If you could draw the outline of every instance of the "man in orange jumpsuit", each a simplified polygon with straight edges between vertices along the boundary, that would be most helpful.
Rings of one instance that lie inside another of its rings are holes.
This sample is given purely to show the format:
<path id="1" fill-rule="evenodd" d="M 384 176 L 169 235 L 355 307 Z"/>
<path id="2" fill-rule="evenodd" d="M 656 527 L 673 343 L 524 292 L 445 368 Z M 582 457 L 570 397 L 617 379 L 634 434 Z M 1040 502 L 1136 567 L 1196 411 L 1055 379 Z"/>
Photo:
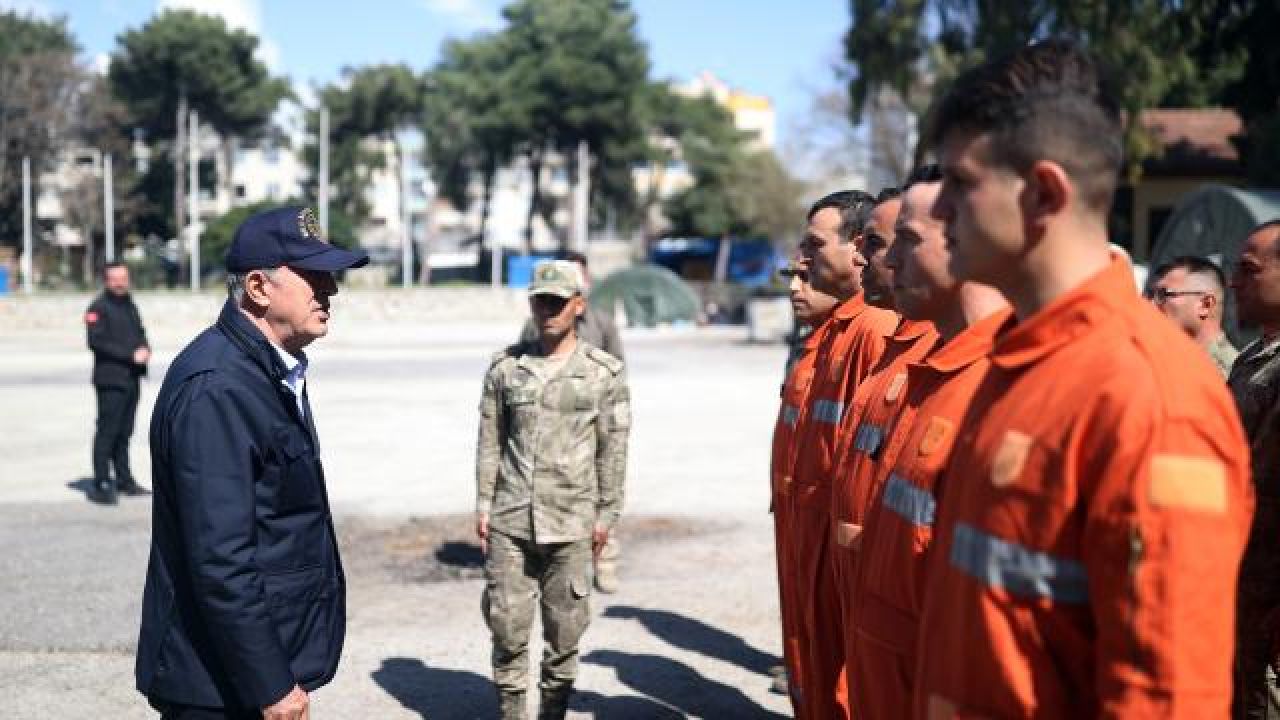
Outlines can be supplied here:
<path id="1" fill-rule="evenodd" d="M 829 554 L 838 602 L 831 609 L 833 617 L 815 617 L 815 632 L 824 631 L 842 643 L 847 672 L 854 609 L 852 592 L 856 575 L 865 511 L 873 492 L 878 467 L 890 461 L 898 446 L 898 438 L 887 431 L 905 396 L 907 365 L 923 357 L 938 338 L 931 323 L 903 319 L 888 342 L 879 361 L 864 381 L 855 389 L 851 408 L 841 426 L 838 440 L 829 519 L 833 543 Z M 881 247 L 886 258 L 894 236 L 894 226 L 903 202 L 897 193 L 882 192 L 881 197 L 887 198 L 877 204 L 864 231 L 864 248 Z M 882 307 L 894 308 L 892 292 L 893 272 L 882 264 L 875 273 L 869 272 L 863 277 L 877 277 L 877 283 L 886 288 L 880 295 Z M 851 702 L 852 715 L 860 718 L 858 706 Z"/>
<path id="2" fill-rule="evenodd" d="M 1003 291 L 1016 315 L 996 336 L 989 366 L 963 422 L 945 474 L 922 611 L 913 702 L 916 717 L 1159 718 L 1224 717 L 1230 708 L 1235 588 L 1252 509 L 1248 451 L 1236 411 L 1215 367 L 1200 349 L 1138 296 L 1129 264 L 1109 251 L 1106 220 L 1123 155 L 1120 112 L 1102 90 L 1098 70 L 1089 55 L 1068 43 L 1047 40 L 965 73 L 940 101 L 931 134 L 945 177 L 933 212 L 946 224 L 956 278 L 989 284 Z"/>
<path id="3" fill-rule="evenodd" d="M 837 302 L 834 297 L 815 290 L 808 281 L 808 273 L 801 265 L 794 265 L 786 271 L 790 276 L 790 300 L 797 322 L 812 328 L 790 368 L 781 392 L 781 405 L 773 437 L 771 461 L 771 509 L 774 515 L 784 659 L 788 683 L 801 675 L 800 659 L 795 645 L 799 634 L 794 590 L 790 587 L 791 575 L 784 571 L 783 559 L 789 555 L 790 489 L 795 458 L 797 429 L 813 377 L 816 352 L 827 330 L 827 323 Z"/>
<path id="4" fill-rule="evenodd" d="M 895 240 L 885 262 L 893 273 L 895 305 L 905 318 L 918 323 L 931 322 L 941 337 L 923 360 L 906 365 L 907 380 L 900 411 L 886 428 L 892 441 L 875 471 L 871 501 L 866 508 L 855 579 L 840 589 L 851 594 L 853 613 L 845 612 L 846 661 L 851 707 L 859 720 L 897 720 L 910 708 L 916 637 L 925 560 L 936 510 L 935 481 L 955 438 L 955 431 L 984 372 L 994 333 L 1011 316 L 1006 302 L 996 289 L 981 284 L 957 282 L 948 270 L 949 253 L 941 222 L 929 214 L 940 188 L 941 173 L 935 164 L 916 170 L 906 187 Z"/>
<path id="5" fill-rule="evenodd" d="M 814 380 L 797 430 L 798 446 L 792 483 L 790 545 L 783 572 L 790 573 L 795 605 L 800 610 L 800 632 L 795 644 L 802 661 L 800 676 L 794 680 L 792 700 L 798 718 L 848 718 L 841 637 L 833 628 L 815 628 L 815 618 L 838 616 L 838 601 L 828 558 L 830 485 L 838 431 L 855 389 L 874 366 L 897 325 L 897 314 L 865 304 L 859 280 L 865 261 L 856 248 L 875 201 L 866 193 L 842 192 L 820 199 L 809 211 L 807 228 L 800 247 L 814 287 L 841 300 L 833 313 L 827 334 L 816 350 Z"/>

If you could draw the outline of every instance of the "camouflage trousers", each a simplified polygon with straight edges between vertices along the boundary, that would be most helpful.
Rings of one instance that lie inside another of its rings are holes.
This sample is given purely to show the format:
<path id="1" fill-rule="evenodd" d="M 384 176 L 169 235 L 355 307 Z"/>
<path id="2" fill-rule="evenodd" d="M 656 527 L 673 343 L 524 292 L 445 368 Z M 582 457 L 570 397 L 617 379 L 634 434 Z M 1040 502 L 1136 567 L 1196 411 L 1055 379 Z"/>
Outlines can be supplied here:
<path id="1" fill-rule="evenodd" d="M 495 685 L 500 695 L 524 694 L 528 683 L 528 645 L 536 609 L 541 608 L 544 646 L 539 686 L 544 696 L 570 692 L 576 678 L 578 666 L 578 643 L 589 622 L 590 573 L 592 558 L 590 538 L 568 543 L 541 544 L 491 531 L 488 541 L 489 548 L 485 566 L 486 586 L 482 600 L 482 611 L 492 635 L 492 661 Z"/>

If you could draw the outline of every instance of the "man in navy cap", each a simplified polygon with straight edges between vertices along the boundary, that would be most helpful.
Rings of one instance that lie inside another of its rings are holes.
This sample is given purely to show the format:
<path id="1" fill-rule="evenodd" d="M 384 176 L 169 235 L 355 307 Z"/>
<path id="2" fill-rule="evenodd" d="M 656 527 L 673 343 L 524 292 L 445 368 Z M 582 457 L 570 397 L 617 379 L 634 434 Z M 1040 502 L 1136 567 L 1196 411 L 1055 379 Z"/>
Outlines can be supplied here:
<path id="1" fill-rule="evenodd" d="M 331 297 L 338 292 L 334 272 L 367 264 L 367 257 L 325 243 L 311 210 L 292 207 L 256 214 L 239 227 L 226 257 L 228 299 L 216 323 L 187 346 L 171 364 L 156 401 L 150 431 L 154 497 L 151 546 L 136 663 L 137 687 L 164 718 L 256 718 L 294 720 L 308 717 L 308 693 L 326 683 L 335 675 L 345 632 L 345 584 L 319 457 L 316 427 L 306 391 L 306 345 L 327 334 Z"/>

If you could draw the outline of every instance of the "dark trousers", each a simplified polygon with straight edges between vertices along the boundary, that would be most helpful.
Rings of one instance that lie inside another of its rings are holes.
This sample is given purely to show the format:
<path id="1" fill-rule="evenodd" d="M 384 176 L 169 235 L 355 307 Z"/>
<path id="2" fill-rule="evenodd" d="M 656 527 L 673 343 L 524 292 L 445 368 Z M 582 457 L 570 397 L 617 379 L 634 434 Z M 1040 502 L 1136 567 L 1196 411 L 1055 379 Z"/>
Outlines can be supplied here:
<path id="1" fill-rule="evenodd" d="M 261 720 L 262 716 L 261 712 L 257 710 L 251 710 L 183 705 L 153 698 L 149 698 L 149 704 L 156 710 L 161 713 L 161 720 Z"/>
<path id="2" fill-rule="evenodd" d="M 97 400 L 97 421 L 92 453 L 95 483 L 110 484 L 109 465 L 113 466 L 117 488 L 134 484 L 129 465 L 128 448 L 129 440 L 133 431 L 139 395 L 139 383 L 135 380 L 127 387 L 95 385 Z"/>

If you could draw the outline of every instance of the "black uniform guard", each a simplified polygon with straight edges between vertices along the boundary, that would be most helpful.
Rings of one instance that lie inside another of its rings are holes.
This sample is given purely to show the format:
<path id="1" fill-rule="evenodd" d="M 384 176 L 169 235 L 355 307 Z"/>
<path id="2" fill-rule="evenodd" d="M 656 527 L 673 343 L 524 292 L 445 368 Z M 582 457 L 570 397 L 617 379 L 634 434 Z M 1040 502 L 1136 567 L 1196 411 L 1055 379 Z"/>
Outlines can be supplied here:
<path id="1" fill-rule="evenodd" d="M 129 464 L 129 441 L 132 434 L 140 391 L 140 377 L 146 375 L 149 346 L 138 310 L 129 293 L 128 270 L 123 264 L 111 263 L 103 270 L 107 287 L 90 305 L 85 314 L 88 345 L 94 356 L 92 379 L 97 401 L 97 417 L 92 452 L 94 480 L 88 495 L 95 502 L 110 504 L 115 502 L 117 491 L 130 495 L 145 494 L 145 490 L 134 481 Z M 114 466 L 114 482 L 109 470 Z"/>
<path id="2" fill-rule="evenodd" d="M 150 432 L 154 486 L 152 544 L 144 597 L 136 666 L 137 688 L 168 717 L 257 717 L 259 709 L 282 700 L 298 685 L 307 692 L 327 683 L 335 674 L 345 634 L 345 583 L 330 511 L 311 407 L 302 393 L 303 408 L 284 381 L 287 371 L 279 351 L 233 300 L 227 301 L 215 325 L 198 336 L 172 363 L 156 401 Z M 368 257 L 343 251 L 319 240 L 310 211 L 288 208 L 253 216 L 240 227 L 225 261 L 230 272 L 286 266 L 324 273 L 364 265 Z"/>

